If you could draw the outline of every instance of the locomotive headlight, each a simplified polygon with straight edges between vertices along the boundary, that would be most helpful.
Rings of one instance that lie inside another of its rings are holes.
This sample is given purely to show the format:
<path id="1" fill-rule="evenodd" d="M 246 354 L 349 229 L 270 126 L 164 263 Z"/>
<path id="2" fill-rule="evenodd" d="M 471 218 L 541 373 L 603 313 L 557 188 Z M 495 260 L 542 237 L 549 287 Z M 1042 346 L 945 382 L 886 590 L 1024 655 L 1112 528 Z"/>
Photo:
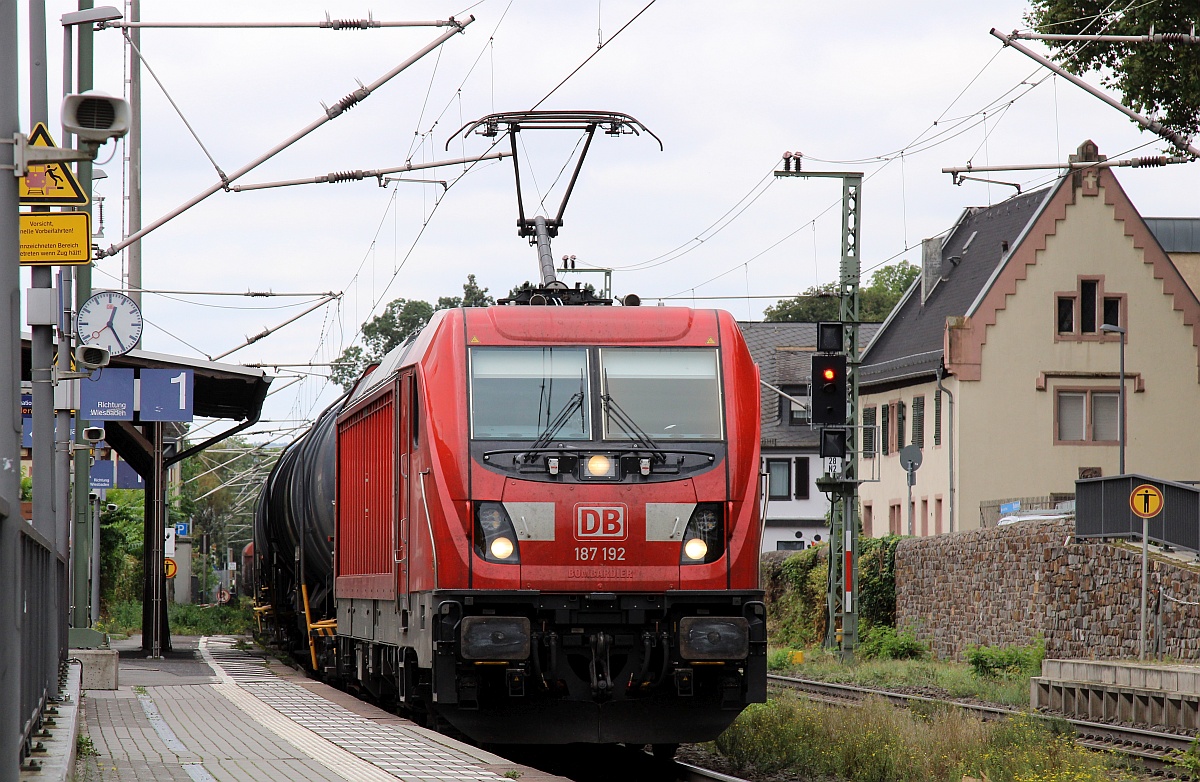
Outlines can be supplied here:
<path id="1" fill-rule="evenodd" d="M 603 454 L 596 454 L 587 459 L 587 470 L 590 475 L 596 477 L 606 477 L 612 475 L 613 464 L 611 459 L 607 456 Z"/>
<path id="2" fill-rule="evenodd" d="M 501 536 L 492 539 L 489 549 L 492 555 L 497 559 L 504 560 L 509 558 L 515 551 L 513 541 L 506 537 Z"/>
<path id="3" fill-rule="evenodd" d="M 488 562 L 510 564 L 520 563 L 520 554 L 514 527 L 505 506 L 498 502 L 478 502 L 475 507 L 474 549 L 477 555 Z"/>
<path id="4" fill-rule="evenodd" d="M 505 520 L 505 515 L 503 510 L 499 507 L 489 504 L 480 506 L 479 517 L 480 525 L 484 532 L 489 534 L 493 534 L 499 531 Z"/>
<path id="5" fill-rule="evenodd" d="M 680 559 L 681 565 L 713 563 L 723 556 L 725 549 L 724 516 L 725 511 L 724 504 L 709 502 L 696 505 L 689 519 L 682 538 L 684 542 L 681 548 Z"/>

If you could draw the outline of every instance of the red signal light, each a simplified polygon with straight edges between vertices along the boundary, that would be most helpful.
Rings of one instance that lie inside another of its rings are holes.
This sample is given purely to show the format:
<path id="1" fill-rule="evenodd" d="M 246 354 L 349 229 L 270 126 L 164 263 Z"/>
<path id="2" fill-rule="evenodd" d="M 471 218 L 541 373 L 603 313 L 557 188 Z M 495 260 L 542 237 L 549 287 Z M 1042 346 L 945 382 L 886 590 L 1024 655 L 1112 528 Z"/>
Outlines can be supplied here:
<path id="1" fill-rule="evenodd" d="M 834 368 L 825 368 L 823 372 L 823 378 L 827 381 L 831 381 L 835 378 L 836 374 Z"/>

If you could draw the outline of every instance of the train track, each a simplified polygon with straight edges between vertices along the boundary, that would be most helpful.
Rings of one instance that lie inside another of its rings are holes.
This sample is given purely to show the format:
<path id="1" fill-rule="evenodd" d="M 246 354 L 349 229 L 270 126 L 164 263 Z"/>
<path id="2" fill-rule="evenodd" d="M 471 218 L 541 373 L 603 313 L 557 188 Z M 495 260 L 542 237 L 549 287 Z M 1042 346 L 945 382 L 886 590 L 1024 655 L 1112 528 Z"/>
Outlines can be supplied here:
<path id="1" fill-rule="evenodd" d="M 1133 726 L 1086 721 L 1057 715 L 1052 716 L 1006 708 L 863 687 L 774 675 L 768 675 L 769 684 L 805 693 L 811 698 L 827 702 L 844 704 L 858 702 L 870 697 L 876 697 L 897 706 L 910 707 L 918 704 L 936 706 L 952 705 L 986 720 L 1027 715 L 1064 720 L 1076 730 L 1078 743 L 1092 749 L 1114 752 L 1139 761 L 1153 771 L 1173 768 L 1168 759 L 1172 751 L 1186 751 L 1194 740 L 1194 736 L 1162 732 Z"/>
<path id="2" fill-rule="evenodd" d="M 745 782 L 745 780 L 677 761 L 674 762 L 675 776 L 676 782 Z"/>

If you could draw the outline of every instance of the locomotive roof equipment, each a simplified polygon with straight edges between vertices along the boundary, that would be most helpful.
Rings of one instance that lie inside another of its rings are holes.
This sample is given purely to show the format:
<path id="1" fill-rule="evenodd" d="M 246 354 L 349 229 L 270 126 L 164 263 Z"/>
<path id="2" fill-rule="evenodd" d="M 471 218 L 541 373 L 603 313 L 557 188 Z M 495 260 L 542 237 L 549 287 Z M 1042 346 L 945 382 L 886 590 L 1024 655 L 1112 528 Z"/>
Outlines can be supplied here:
<path id="1" fill-rule="evenodd" d="M 538 249 L 541 285 L 523 289 L 511 298 L 498 300 L 502 304 L 608 305 L 613 300 L 597 298 L 592 291 L 579 287 L 572 289 L 556 277 L 551 241 L 563 224 L 563 215 L 596 131 L 602 127 L 605 134 L 611 136 L 647 134 L 654 138 L 663 150 L 662 141 L 639 121 L 627 114 L 603 111 L 527 111 L 490 114 L 465 125 L 449 137 L 445 148 L 461 133 L 464 138 L 473 133 L 495 140 L 502 133 L 509 135 L 514 168 L 518 210 L 518 236 L 526 238 Z M 526 217 L 521 189 L 519 158 L 517 152 L 517 134 L 524 130 L 577 130 L 586 134 L 585 141 L 555 216 L 550 218 L 539 215 L 532 218 Z M 634 295 L 621 302 L 635 307 L 640 300 Z"/>

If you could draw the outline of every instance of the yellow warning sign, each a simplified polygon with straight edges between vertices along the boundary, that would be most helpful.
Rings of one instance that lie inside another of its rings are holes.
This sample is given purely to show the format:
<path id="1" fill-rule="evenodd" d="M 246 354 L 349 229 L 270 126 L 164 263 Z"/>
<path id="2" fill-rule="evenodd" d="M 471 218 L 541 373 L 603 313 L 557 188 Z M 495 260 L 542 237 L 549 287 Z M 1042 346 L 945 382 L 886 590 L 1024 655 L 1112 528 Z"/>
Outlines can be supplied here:
<path id="1" fill-rule="evenodd" d="M 20 213 L 20 264 L 29 266 L 40 265 L 82 265 L 90 263 L 91 240 L 90 215 L 86 212 Z"/>
<path id="2" fill-rule="evenodd" d="M 1149 484 L 1142 484 L 1135 488 L 1131 494 L 1129 502 L 1131 510 L 1138 516 L 1144 518 L 1151 518 L 1159 514 L 1162 509 L 1164 502 L 1163 493 L 1156 487 Z"/>
<path id="3" fill-rule="evenodd" d="M 89 203 L 88 197 L 84 192 L 75 176 L 66 164 L 57 162 L 29 163 L 25 177 L 19 180 L 19 203 L 23 206 L 83 206 Z M 29 137 L 29 146 L 57 148 L 44 123 L 38 123 Z"/>
<path id="4" fill-rule="evenodd" d="M 172 558 L 164 558 L 164 572 L 165 578 L 170 579 L 175 577 L 178 569 L 176 561 Z"/>

